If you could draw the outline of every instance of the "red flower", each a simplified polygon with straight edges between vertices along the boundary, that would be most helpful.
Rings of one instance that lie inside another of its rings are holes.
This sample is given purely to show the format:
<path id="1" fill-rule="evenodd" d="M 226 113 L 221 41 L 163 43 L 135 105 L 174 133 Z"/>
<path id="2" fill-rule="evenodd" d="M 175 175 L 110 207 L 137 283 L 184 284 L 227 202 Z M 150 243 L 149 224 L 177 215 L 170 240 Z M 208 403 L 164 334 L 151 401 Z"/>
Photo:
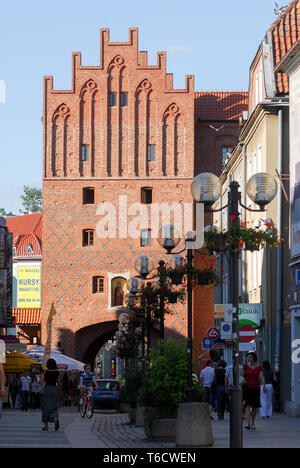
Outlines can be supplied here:
<path id="1" fill-rule="evenodd" d="M 240 240 L 238 246 L 239 244 L 239 246 L 241 249 L 244 245 L 244 241 L 242 240 Z"/>
<path id="2" fill-rule="evenodd" d="M 231 214 L 230 217 L 231 220 L 235 220 L 237 216 L 235 214 Z"/>

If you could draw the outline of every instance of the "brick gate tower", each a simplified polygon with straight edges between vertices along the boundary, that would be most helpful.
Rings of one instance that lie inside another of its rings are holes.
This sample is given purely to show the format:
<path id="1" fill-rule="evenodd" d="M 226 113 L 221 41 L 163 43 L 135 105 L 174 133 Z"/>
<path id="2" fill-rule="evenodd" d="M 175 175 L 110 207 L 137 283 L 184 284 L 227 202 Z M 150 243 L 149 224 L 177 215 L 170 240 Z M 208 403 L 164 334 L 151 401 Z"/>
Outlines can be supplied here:
<path id="1" fill-rule="evenodd" d="M 134 261 L 140 254 L 150 255 L 156 264 L 165 255 L 150 231 L 145 229 L 137 240 L 126 237 L 106 238 L 97 235 L 97 224 L 100 219 L 100 206 L 109 203 L 115 207 L 118 219 L 120 196 L 126 197 L 128 206 L 139 201 L 149 207 L 153 203 L 192 203 L 190 186 L 195 173 L 195 97 L 193 76 L 186 76 L 184 90 L 173 89 L 173 75 L 166 72 L 166 52 L 158 52 L 156 66 L 148 65 L 147 52 L 138 50 L 138 29 L 130 28 L 128 42 L 110 43 L 108 29 L 100 29 L 100 66 L 82 66 L 80 53 L 72 53 L 72 88 L 68 90 L 54 90 L 52 77 L 44 77 L 43 148 L 43 216 L 42 343 L 46 341 L 46 322 L 52 301 L 56 306 L 57 313 L 53 322 L 53 348 L 59 343 L 66 353 L 82 360 L 91 360 L 103 344 L 117 329 L 119 315 L 124 309 L 125 284 L 128 278 L 135 275 Z M 196 330 L 199 340 L 204 328 L 212 324 L 213 291 L 198 292 L 196 303 Z M 166 320 L 166 335 L 187 336 L 186 306 L 180 304 Z M 115 291 L 122 287 L 122 297 L 117 302 Z M 238 134 L 238 123 L 235 127 L 236 139 Z"/>
<path id="2" fill-rule="evenodd" d="M 101 50 L 99 66 L 90 67 L 81 66 L 81 53 L 72 53 L 72 90 L 54 90 L 52 77 L 44 77 L 44 91 L 43 238 L 43 312 L 42 335 L 45 342 L 45 324 L 52 301 L 56 304 L 57 314 L 54 320 L 53 344 L 61 343 L 65 352 L 84 359 L 99 348 L 117 327 L 122 305 L 114 302 L 114 289 L 118 283 L 124 284 L 130 276 L 135 275 L 134 261 L 141 254 L 149 254 L 156 263 L 164 254 L 156 240 L 151 239 L 151 232 L 144 232 L 139 239 L 119 238 L 98 238 L 96 229 L 98 220 L 97 207 L 106 202 L 114 204 L 118 215 L 119 195 L 127 196 L 128 207 L 131 203 L 192 202 L 190 186 L 194 173 L 194 76 L 186 76 L 185 90 L 173 90 L 172 75 L 166 73 L 166 53 L 157 53 L 157 66 L 148 66 L 147 53 L 138 51 L 138 32 L 136 28 L 130 28 L 128 43 L 111 43 L 108 29 L 100 30 Z M 184 308 L 168 318 L 166 327 L 186 337 L 186 314 Z"/>

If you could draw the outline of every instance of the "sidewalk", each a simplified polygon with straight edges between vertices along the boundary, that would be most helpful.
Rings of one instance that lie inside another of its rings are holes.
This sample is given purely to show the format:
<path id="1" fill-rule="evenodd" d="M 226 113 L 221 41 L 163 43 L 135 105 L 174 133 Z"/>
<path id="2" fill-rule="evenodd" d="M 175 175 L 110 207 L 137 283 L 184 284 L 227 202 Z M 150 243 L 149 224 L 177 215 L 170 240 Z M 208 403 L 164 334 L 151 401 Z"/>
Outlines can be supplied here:
<path id="1" fill-rule="evenodd" d="M 300 418 L 290 418 L 282 414 L 275 413 L 270 419 L 262 419 L 258 416 L 256 420 L 256 430 L 250 430 L 243 429 L 243 444 L 244 448 L 300 448 Z M 104 414 L 100 415 L 96 415 L 94 430 L 102 441 L 110 448 L 175 448 L 175 444 L 169 443 L 158 444 L 152 443 L 146 439 L 143 428 L 137 427 L 129 424 L 129 419 L 127 414 Z M 229 414 L 226 414 L 224 420 L 213 419 L 212 424 L 214 439 L 214 446 L 211 448 L 229 448 L 230 444 L 229 427 Z M 243 426 L 246 424 L 243 419 Z"/>
<path id="2" fill-rule="evenodd" d="M 163 449 L 167 452 L 175 447 L 175 443 L 155 443 L 146 439 L 143 427 L 138 427 L 129 424 L 129 415 L 109 411 L 105 412 L 96 411 L 92 419 L 81 418 L 76 408 L 59 408 L 60 430 L 55 433 L 53 424 L 49 424 L 49 432 L 42 431 L 41 410 L 30 410 L 26 413 L 19 410 L 4 409 L 0 424 L 0 448 L 41 448 L 46 447 L 118 449 L 142 448 Z M 282 414 L 275 413 L 272 418 L 263 420 L 257 416 L 256 424 L 257 428 L 254 432 L 243 429 L 244 443 L 244 448 L 300 448 L 300 418 L 290 418 Z M 213 420 L 212 425 L 214 437 L 214 448 L 229 448 L 229 417 L 227 413 L 224 420 Z"/>

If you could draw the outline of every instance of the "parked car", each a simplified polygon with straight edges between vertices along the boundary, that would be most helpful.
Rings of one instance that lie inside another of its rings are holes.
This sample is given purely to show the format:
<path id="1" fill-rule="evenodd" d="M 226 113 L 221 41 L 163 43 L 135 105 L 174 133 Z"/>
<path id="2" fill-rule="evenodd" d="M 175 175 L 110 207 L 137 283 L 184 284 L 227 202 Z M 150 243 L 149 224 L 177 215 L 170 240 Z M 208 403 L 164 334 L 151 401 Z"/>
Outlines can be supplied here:
<path id="1" fill-rule="evenodd" d="M 118 408 L 120 404 L 119 398 L 120 388 L 120 381 L 113 379 L 96 379 L 97 386 L 94 390 L 93 397 L 94 403 L 94 407 L 99 409 L 102 408 Z"/>

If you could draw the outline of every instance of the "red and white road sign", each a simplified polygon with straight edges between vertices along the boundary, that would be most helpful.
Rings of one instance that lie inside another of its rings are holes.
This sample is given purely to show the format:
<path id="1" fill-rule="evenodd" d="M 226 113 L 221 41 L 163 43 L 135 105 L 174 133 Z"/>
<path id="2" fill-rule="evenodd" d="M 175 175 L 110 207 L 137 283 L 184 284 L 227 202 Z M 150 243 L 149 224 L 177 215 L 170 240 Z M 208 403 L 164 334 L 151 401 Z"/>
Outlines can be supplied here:
<path id="1" fill-rule="evenodd" d="M 220 334 L 219 330 L 217 328 L 211 327 L 213 328 L 209 328 L 207 332 L 207 337 L 212 339 L 213 340 L 217 340 L 219 338 Z"/>
<path id="2" fill-rule="evenodd" d="M 245 325 L 241 327 L 240 328 L 239 333 L 240 341 L 246 342 L 250 342 L 254 340 L 256 336 L 256 332 L 254 328 L 250 325 Z"/>

